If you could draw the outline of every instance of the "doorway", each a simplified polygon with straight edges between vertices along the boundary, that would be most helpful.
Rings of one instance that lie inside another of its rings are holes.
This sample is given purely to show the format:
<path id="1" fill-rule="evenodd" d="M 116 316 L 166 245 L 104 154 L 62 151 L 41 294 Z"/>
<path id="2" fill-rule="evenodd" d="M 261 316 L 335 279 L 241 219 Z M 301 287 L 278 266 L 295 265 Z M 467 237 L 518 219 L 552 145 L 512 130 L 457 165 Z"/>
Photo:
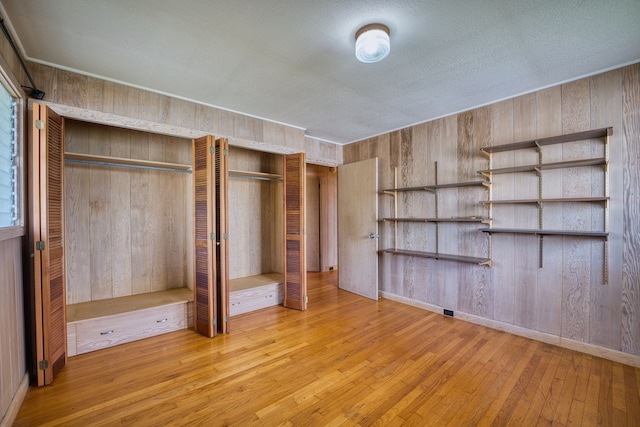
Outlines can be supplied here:
<path id="1" fill-rule="evenodd" d="M 337 250 L 338 246 L 337 231 L 337 168 L 317 165 L 307 164 L 306 181 L 306 190 L 307 254 L 307 272 L 320 272 L 337 270 L 338 266 Z"/>

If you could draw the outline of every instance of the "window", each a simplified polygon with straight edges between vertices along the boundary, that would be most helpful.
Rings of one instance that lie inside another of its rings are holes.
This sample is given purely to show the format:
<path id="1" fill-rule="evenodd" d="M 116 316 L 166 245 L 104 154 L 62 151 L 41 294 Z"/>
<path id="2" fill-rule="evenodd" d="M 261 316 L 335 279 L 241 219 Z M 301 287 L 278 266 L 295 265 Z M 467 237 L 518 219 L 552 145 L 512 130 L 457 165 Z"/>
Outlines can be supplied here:
<path id="1" fill-rule="evenodd" d="M 19 168 L 18 145 L 17 120 L 17 105 L 15 100 L 12 95 L 8 92 L 4 85 L 0 84 L 0 227 L 7 227 L 19 225 L 20 221 L 19 198 Z"/>

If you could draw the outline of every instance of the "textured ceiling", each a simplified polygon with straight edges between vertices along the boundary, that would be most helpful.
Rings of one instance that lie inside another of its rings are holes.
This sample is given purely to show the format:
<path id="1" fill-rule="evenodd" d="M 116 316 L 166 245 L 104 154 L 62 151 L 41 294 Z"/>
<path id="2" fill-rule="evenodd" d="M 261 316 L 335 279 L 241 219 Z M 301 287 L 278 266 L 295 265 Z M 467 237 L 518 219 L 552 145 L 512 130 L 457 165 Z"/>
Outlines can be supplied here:
<path id="1" fill-rule="evenodd" d="M 373 0 L 179 0 L 0 0 L 0 11 L 27 59 L 303 128 L 308 136 L 343 144 L 640 60 L 640 0 Z M 354 35 L 362 25 L 380 21 L 391 29 L 392 50 L 388 58 L 378 64 L 361 64 L 354 57 Z"/>

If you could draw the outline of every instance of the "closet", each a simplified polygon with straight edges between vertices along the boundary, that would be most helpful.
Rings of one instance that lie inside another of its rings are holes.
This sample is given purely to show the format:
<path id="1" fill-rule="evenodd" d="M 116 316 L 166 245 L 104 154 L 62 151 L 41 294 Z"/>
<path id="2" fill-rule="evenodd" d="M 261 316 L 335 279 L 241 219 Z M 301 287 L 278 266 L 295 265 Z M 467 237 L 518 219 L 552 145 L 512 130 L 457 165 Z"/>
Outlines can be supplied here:
<path id="1" fill-rule="evenodd" d="M 253 296 L 240 298 L 238 305 L 244 312 L 279 303 L 290 308 L 307 309 L 304 222 L 304 154 L 271 154 L 237 148 L 230 150 L 228 141 L 207 136 L 194 140 L 62 118 L 48 107 L 33 102 L 30 160 L 30 181 L 31 217 L 30 246 L 34 255 L 35 323 L 42 326 L 36 331 L 38 385 L 49 384 L 71 356 L 191 326 L 206 337 L 228 332 L 230 283 Z"/>
<path id="2" fill-rule="evenodd" d="M 284 299 L 283 218 L 283 156 L 235 147 L 230 147 L 228 161 L 229 166 L 228 183 L 229 257 L 229 283 L 230 315 L 232 316 L 274 305 L 282 304 Z"/>
<path id="3" fill-rule="evenodd" d="M 70 356 L 191 326 L 191 302 L 193 298 L 193 281 L 191 177 L 192 148 L 191 140 L 65 119 L 64 134 L 64 191 L 67 323 L 67 345 Z"/>

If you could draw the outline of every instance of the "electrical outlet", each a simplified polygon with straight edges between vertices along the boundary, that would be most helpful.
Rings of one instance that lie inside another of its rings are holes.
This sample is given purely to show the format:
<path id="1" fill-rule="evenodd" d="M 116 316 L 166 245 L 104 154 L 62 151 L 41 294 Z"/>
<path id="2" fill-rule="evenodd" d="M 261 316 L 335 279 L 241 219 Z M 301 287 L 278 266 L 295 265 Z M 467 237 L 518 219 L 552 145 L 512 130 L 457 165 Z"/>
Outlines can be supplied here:
<path id="1" fill-rule="evenodd" d="M 454 312 L 453 310 L 445 309 L 444 310 L 444 314 L 445 316 L 454 317 Z"/>

